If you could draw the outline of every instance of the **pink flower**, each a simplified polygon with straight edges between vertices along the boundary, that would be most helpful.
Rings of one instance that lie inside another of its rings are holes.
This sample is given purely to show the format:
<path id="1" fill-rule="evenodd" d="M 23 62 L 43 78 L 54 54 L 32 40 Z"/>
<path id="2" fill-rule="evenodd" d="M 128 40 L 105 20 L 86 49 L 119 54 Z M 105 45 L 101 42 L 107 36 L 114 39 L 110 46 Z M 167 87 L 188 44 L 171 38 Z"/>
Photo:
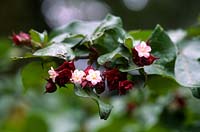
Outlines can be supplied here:
<path id="1" fill-rule="evenodd" d="M 93 84 L 91 85 L 96 85 L 98 83 L 102 81 L 102 79 L 100 75 L 100 71 L 96 70 L 95 72 L 93 69 L 91 69 L 88 71 L 88 75 L 86 76 L 86 80 L 91 82 Z"/>
<path id="2" fill-rule="evenodd" d="M 141 57 L 145 56 L 143 57 L 148 58 L 150 55 L 149 51 L 150 53 L 151 51 L 151 47 L 146 44 L 146 42 L 142 41 L 141 43 L 135 46 L 135 50 L 138 52 L 138 56 Z"/>
<path id="3" fill-rule="evenodd" d="M 85 74 L 86 76 L 85 72 L 77 69 L 72 73 L 71 81 L 72 79 L 72 82 L 76 83 L 81 84 L 83 79 L 84 79 Z"/>
<path id="4" fill-rule="evenodd" d="M 48 72 L 50 76 L 49 79 L 50 77 L 55 84 L 55 80 L 58 75 L 59 75 L 53 68 L 52 66 L 51 68 Z"/>
<path id="5" fill-rule="evenodd" d="M 160 59 L 156 57 L 154 57 L 151 53 L 150 55 L 151 48 L 148 43 L 147 41 L 147 43 L 143 41 L 137 45 L 133 48 L 132 47 L 133 61 L 136 65 L 141 66 L 151 65 L 155 60 Z"/>
<path id="6" fill-rule="evenodd" d="M 100 72 L 101 71 L 95 70 L 94 69 L 92 66 L 88 66 L 84 71 L 84 72 L 86 76 L 84 76 L 81 84 L 82 88 L 94 88 L 97 94 L 102 94 L 100 93 L 104 92 L 105 88 L 104 78 L 101 77 Z"/>

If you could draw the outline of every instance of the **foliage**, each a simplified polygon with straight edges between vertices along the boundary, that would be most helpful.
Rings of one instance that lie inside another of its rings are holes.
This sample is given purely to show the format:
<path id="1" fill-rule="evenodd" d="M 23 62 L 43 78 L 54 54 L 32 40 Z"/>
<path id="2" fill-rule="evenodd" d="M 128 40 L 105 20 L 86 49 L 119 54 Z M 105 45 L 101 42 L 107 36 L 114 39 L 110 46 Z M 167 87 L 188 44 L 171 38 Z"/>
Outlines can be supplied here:
<path id="1" fill-rule="evenodd" d="M 92 22 L 76 21 L 54 30 L 48 36 L 47 32 L 40 33 L 34 30 L 30 30 L 30 36 L 31 40 L 29 44 L 22 42 L 22 47 L 26 48 L 27 53 L 22 57 L 15 57 L 14 59 L 16 64 L 29 64 L 24 66 L 22 72 L 22 77 L 25 89 L 44 85 L 44 80 L 49 78 L 47 73 L 51 67 L 60 66 L 64 62 L 75 62 L 75 66 L 81 59 L 86 59 L 89 66 L 96 67 L 93 69 L 101 69 L 102 73 L 101 75 L 105 85 L 102 95 L 97 92 L 97 85 L 89 85 L 88 83 L 85 89 L 83 85 L 72 84 L 69 79 L 64 86 L 57 85 L 56 87 L 63 87 L 75 89 L 75 94 L 82 97 L 89 97 L 97 102 L 99 110 L 100 118 L 106 120 L 111 112 L 112 106 L 102 101 L 101 97 L 109 97 L 130 92 L 131 86 L 127 87 L 127 82 L 134 85 L 131 93 L 141 91 L 138 94 L 144 95 L 143 101 L 146 98 L 152 100 L 157 97 L 167 95 L 171 91 L 177 90 L 180 87 L 189 87 L 195 97 L 200 98 L 199 87 L 200 89 L 199 63 L 200 53 L 198 52 L 199 46 L 199 39 L 193 40 L 183 40 L 178 43 L 173 43 L 169 36 L 160 25 L 157 25 L 154 30 L 135 31 L 127 32 L 123 29 L 122 20 L 118 17 L 110 15 L 107 15 L 104 20 L 97 22 Z M 141 112 L 137 114 L 144 116 L 145 114 L 145 109 L 150 109 L 148 110 L 156 113 L 151 116 L 162 115 L 162 111 L 167 110 L 166 105 L 171 101 L 169 100 L 158 107 L 159 102 L 149 103 L 146 106 L 140 105 Z M 138 41 L 145 41 L 147 47 L 150 46 L 152 50 L 148 58 L 139 56 L 135 51 Z M 102 74 L 106 71 L 112 69 L 117 69 L 119 73 L 116 80 L 114 74 L 112 80 Z M 148 124 L 144 129 L 155 129 L 151 127 L 156 124 L 158 119 L 155 119 L 152 123 Z M 121 86 L 115 87 L 113 92 L 110 87 L 116 83 L 115 81 Z M 142 118 L 148 122 L 148 116 Z M 33 74 L 30 78 L 26 75 Z M 191 37 L 191 33 L 189 33 L 187 37 Z M 153 99 L 150 95 L 155 95 Z M 55 72 L 61 71 L 55 69 Z M 70 69 L 72 73 L 75 71 Z M 31 73 L 31 72 L 36 71 L 38 72 Z M 157 107 L 159 109 L 154 111 Z M 149 94 L 148 91 L 152 91 Z M 176 96 L 172 94 L 171 96 Z"/>

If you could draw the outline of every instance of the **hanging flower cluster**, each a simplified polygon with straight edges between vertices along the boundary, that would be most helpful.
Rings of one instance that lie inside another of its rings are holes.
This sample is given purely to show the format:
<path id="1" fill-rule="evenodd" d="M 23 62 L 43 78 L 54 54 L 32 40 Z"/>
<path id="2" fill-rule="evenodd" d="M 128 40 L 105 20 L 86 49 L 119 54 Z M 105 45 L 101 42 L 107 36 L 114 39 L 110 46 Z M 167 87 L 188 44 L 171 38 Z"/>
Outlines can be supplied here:
<path id="1" fill-rule="evenodd" d="M 102 93 L 105 89 L 105 80 L 107 83 L 109 91 L 113 91 L 114 90 L 118 91 L 119 95 L 121 95 L 126 94 L 129 90 L 133 88 L 133 82 L 127 79 L 127 72 L 121 72 L 116 68 L 109 69 L 105 70 L 102 74 L 99 70 L 95 70 L 92 66 L 88 66 L 83 72 L 83 70 L 75 69 L 74 62 L 72 61 L 70 62 L 64 62 L 61 66 L 54 70 L 53 67 L 48 71 L 49 75 L 48 84 L 47 82 L 46 88 L 46 92 L 50 93 L 55 91 L 56 89 L 56 84 L 61 87 L 68 83 L 80 84 L 82 88 L 95 88 L 98 94 Z M 141 66 L 149 65 L 153 63 L 157 58 L 150 54 L 151 50 L 151 47 L 145 42 L 143 41 L 138 44 L 132 49 L 133 53 L 133 60 L 136 65 Z"/>
<path id="2" fill-rule="evenodd" d="M 84 71 L 82 70 L 75 69 L 74 63 L 72 62 L 64 62 L 61 66 L 54 70 L 53 67 L 48 71 L 49 75 L 49 79 L 47 79 L 46 90 L 47 93 L 51 93 L 56 91 L 56 84 L 61 87 L 68 83 L 80 84 L 83 89 L 86 88 L 95 88 L 96 92 L 96 93 L 100 94 L 100 93 L 104 92 L 105 88 L 105 81 L 107 81 L 109 90 L 112 91 L 112 90 L 116 90 L 118 91 L 120 95 L 124 94 L 129 90 L 133 88 L 133 82 L 128 80 L 127 79 L 127 73 L 123 73 L 116 69 L 107 70 L 103 72 L 103 75 L 99 70 L 95 70 L 92 66 L 88 66 Z"/>

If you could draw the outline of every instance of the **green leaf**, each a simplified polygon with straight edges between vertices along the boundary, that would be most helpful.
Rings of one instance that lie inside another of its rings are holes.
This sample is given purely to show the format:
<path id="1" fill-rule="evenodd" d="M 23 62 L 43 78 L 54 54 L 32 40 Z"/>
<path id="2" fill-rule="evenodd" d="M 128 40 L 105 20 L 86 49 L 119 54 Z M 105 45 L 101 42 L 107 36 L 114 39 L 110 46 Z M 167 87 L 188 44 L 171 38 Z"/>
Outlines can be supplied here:
<path id="1" fill-rule="evenodd" d="M 54 44 L 53 44 L 45 48 L 37 50 L 33 55 L 36 56 L 47 56 L 56 57 L 67 60 L 71 60 L 75 58 L 75 55 L 73 51 L 68 44 L 64 43 L 56 43 Z"/>
<path id="2" fill-rule="evenodd" d="M 93 22 L 79 21 L 75 21 L 71 23 L 64 26 L 58 28 L 54 30 L 51 34 L 51 35 L 56 36 L 60 34 L 67 33 L 71 35 L 76 34 L 81 34 L 85 36 L 92 36 L 93 32 L 95 31 L 97 27 L 100 23 L 101 22 Z"/>
<path id="3" fill-rule="evenodd" d="M 126 47 L 119 46 L 118 48 L 111 52 L 100 56 L 97 61 L 100 65 L 104 65 L 103 64 L 110 61 L 114 59 L 114 58 L 123 57 L 128 60 L 130 55 L 128 53 L 126 49 L 124 48 Z"/>
<path id="4" fill-rule="evenodd" d="M 152 76 L 148 76 L 147 85 L 153 92 L 154 90 L 154 93 L 158 94 L 156 95 L 166 94 L 174 90 L 179 88 L 181 86 L 173 79 L 168 77 L 157 75 L 150 75 Z"/>
<path id="5" fill-rule="evenodd" d="M 98 104 L 99 110 L 99 114 L 101 119 L 107 120 L 107 118 L 108 118 L 113 107 L 113 106 L 110 105 L 105 103 L 102 101 L 100 99 L 98 95 L 88 88 L 89 89 L 85 88 L 83 90 L 80 85 L 76 85 L 75 88 L 75 94 L 78 96 L 83 97 L 87 97 L 92 99 Z"/>
<path id="6" fill-rule="evenodd" d="M 48 77 L 43 74 L 45 74 L 43 70 L 42 65 L 41 63 L 33 62 L 29 64 L 24 67 L 21 73 L 23 85 L 24 86 L 24 90 L 25 92 L 29 89 L 31 88 L 35 90 L 40 92 L 40 93 L 44 92 L 44 89 L 41 88 L 43 87 L 45 82 L 45 78 L 46 78 Z"/>
<path id="7" fill-rule="evenodd" d="M 98 36 L 98 34 L 101 34 L 99 33 L 106 31 L 104 30 L 114 29 L 112 28 L 117 28 L 118 26 L 118 28 L 122 27 L 122 22 L 120 18 L 121 17 L 118 17 L 108 14 L 105 18 L 95 30 L 93 33 L 94 36 Z"/>
<path id="8" fill-rule="evenodd" d="M 36 62 L 34 61 L 39 62 L 47 62 L 52 61 L 59 62 L 63 62 L 64 60 L 57 57 L 42 56 L 34 56 L 30 55 L 32 56 L 18 57 L 13 57 L 12 59 L 15 63 L 20 64 L 27 64 L 31 62 Z"/>
<path id="9" fill-rule="evenodd" d="M 174 62 L 176 55 L 176 48 L 175 46 L 169 37 L 165 32 L 161 26 L 157 25 L 148 41 L 149 41 L 151 48 L 152 48 L 152 52 L 151 52 L 154 56 L 159 58 L 155 63 L 149 66 L 145 66 L 144 68 L 148 75 L 149 74 L 155 74 L 167 76 L 173 76 L 174 72 L 173 70 Z M 168 69 L 167 71 L 166 73 L 166 69 Z"/>
<path id="10" fill-rule="evenodd" d="M 174 60 L 168 63 L 164 64 L 163 65 L 154 63 L 154 64 L 148 66 L 144 66 L 145 72 L 150 75 L 160 75 L 169 77 L 173 79 L 175 78 L 174 76 L 175 58 Z"/>
<path id="11" fill-rule="evenodd" d="M 45 31 L 42 33 L 40 33 L 32 29 L 29 31 L 29 32 L 32 39 L 32 40 L 36 42 L 45 44 L 48 43 L 48 36 L 46 31 Z"/>
<path id="12" fill-rule="evenodd" d="M 53 36 L 60 34 L 66 33 L 66 32 L 70 34 L 81 34 L 85 36 L 90 40 L 91 39 L 95 39 L 102 35 L 104 31 L 115 27 L 121 27 L 122 25 L 121 19 L 118 17 L 110 15 L 107 15 L 104 20 L 98 22 L 94 22 L 78 21 L 73 22 L 67 25 L 66 25 L 54 30 L 52 33 Z"/>
<path id="13" fill-rule="evenodd" d="M 70 47 L 72 48 L 73 47 L 77 45 L 78 44 L 79 44 L 84 40 L 85 36 L 81 34 L 71 35 L 67 34 L 69 33 L 63 33 L 65 34 L 61 34 L 55 37 L 51 40 L 51 43 L 65 43 Z"/>
<path id="14" fill-rule="evenodd" d="M 151 53 L 155 56 L 160 58 L 156 62 L 156 64 L 165 64 L 169 62 L 173 61 L 176 56 L 176 48 L 175 46 L 169 37 L 165 32 L 163 28 L 161 26 L 157 25 L 152 34 L 150 38 L 149 37 L 149 42 L 152 49 Z"/>
<path id="15" fill-rule="evenodd" d="M 177 81 L 182 85 L 186 87 L 200 87 L 200 74 L 198 74 L 200 71 L 200 64 L 198 60 L 198 59 L 200 56 L 200 51 L 199 53 L 200 48 L 200 44 L 199 46 L 200 41 L 194 40 L 190 41 L 186 41 L 181 44 L 182 45 L 184 45 L 178 50 L 180 50 L 176 60 L 175 67 L 175 76 Z"/>
<path id="16" fill-rule="evenodd" d="M 102 36 L 101 36 L 93 42 L 95 44 L 91 45 L 98 50 L 99 55 L 101 55 L 111 52 L 119 47 L 120 43 L 119 41 L 120 37 L 122 40 L 121 36 L 121 33 L 118 31 L 121 29 L 116 28 L 114 29 L 106 30 Z"/>
<path id="17" fill-rule="evenodd" d="M 150 36 L 152 32 L 152 30 L 138 30 L 134 31 L 130 31 L 129 34 L 136 40 L 147 41 Z"/>
<path id="18" fill-rule="evenodd" d="M 129 49 L 129 52 L 132 53 L 133 44 L 134 40 L 131 36 L 126 36 L 124 40 L 124 46 Z"/>
<path id="19" fill-rule="evenodd" d="M 175 76 L 177 81 L 182 85 L 186 87 L 200 87 L 200 74 L 197 73 L 200 73 L 200 63 L 196 60 L 188 57 L 182 54 L 181 54 L 177 56 L 177 58 L 175 66 Z"/>

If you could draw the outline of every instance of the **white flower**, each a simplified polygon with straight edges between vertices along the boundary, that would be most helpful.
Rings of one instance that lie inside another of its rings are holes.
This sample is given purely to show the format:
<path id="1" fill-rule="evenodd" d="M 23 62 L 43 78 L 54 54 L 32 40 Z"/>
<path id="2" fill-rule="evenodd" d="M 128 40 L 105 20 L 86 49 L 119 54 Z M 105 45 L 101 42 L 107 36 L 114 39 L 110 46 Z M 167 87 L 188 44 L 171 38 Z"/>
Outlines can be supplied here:
<path id="1" fill-rule="evenodd" d="M 59 75 L 58 74 L 53 68 L 52 66 L 51 68 L 48 72 L 50 76 L 50 78 L 51 78 L 53 82 L 55 82 L 55 78 Z"/>
<path id="2" fill-rule="evenodd" d="M 148 58 L 150 55 L 149 51 L 150 53 L 151 51 L 151 47 L 146 44 L 146 42 L 142 41 L 141 43 L 135 46 L 135 50 L 138 52 L 138 56 L 141 57 L 145 56 L 143 57 Z"/>
<path id="3" fill-rule="evenodd" d="M 95 72 L 93 69 L 90 69 L 88 73 L 90 73 L 86 76 L 86 80 L 90 81 L 93 85 L 96 85 L 97 83 L 102 81 L 102 79 L 100 75 L 100 71 L 96 70 Z"/>
<path id="4" fill-rule="evenodd" d="M 80 70 L 76 69 L 72 74 L 71 80 L 75 83 L 81 84 L 84 77 L 86 75 L 85 72 Z"/>

